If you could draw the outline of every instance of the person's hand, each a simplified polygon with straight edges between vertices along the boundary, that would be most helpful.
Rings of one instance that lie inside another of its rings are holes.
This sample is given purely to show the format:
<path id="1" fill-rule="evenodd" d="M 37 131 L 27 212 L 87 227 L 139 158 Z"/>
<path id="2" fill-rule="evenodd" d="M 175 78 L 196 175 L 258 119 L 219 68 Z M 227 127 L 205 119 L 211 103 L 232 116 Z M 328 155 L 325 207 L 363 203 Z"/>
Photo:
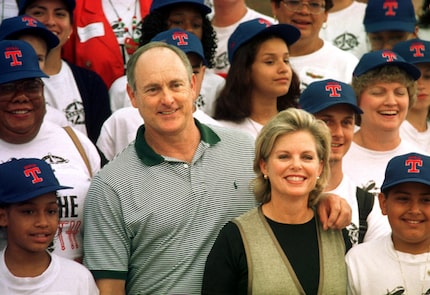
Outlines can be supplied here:
<path id="1" fill-rule="evenodd" d="M 351 222 L 352 214 L 352 210 L 346 200 L 342 198 L 337 195 L 330 193 L 323 193 L 319 202 L 317 210 L 324 230 L 331 229 L 341 229 L 347 227 Z"/>

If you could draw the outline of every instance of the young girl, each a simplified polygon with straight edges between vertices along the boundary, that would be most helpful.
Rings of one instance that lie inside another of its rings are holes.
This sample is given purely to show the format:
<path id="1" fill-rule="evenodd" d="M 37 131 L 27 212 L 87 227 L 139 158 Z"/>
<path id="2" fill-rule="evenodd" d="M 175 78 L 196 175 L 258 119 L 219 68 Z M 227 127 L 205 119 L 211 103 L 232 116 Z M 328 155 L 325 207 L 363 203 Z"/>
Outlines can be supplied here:
<path id="1" fill-rule="evenodd" d="M 223 125 L 245 131 L 256 137 L 263 126 L 280 111 L 290 107 L 296 107 L 300 90 L 298 77 L 293 71 L 289 62 L 289 46 L 299 39 L 300 33 L 295 27 L 286 24 L 274 25 L 263 19 L 255 19 L 240 24 L 231 36 L 228 43 L 228 53 L 231 66 L 226 80 L 226 84 L 216 101 L 214 118 L 221 121 Z"/>

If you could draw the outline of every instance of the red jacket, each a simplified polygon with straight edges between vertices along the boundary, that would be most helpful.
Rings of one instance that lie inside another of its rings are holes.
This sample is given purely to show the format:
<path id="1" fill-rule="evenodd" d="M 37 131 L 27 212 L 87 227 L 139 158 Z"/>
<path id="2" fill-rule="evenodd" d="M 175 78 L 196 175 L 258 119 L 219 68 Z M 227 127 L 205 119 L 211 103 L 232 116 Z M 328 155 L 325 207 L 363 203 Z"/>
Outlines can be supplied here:
<path id="1" fill-rule="evenodd" d="M 124 61 L 122 57 L 116 37 L 109 23 L 104 14 L 101 0 L 76 0 L 76 7 L 74 11 L 74 15 L 73 32 L 69 40 L 63 47 L 63 58 L 74 64 L 94 71 L 99 74 L 107 86 L 109 88 L 116 79 L 124 75 Z M 152 0 L 140 0 L 140 8 L 142 18 L 148 14 Z M 81 32 L 78 34 L 78 28 Z"/>

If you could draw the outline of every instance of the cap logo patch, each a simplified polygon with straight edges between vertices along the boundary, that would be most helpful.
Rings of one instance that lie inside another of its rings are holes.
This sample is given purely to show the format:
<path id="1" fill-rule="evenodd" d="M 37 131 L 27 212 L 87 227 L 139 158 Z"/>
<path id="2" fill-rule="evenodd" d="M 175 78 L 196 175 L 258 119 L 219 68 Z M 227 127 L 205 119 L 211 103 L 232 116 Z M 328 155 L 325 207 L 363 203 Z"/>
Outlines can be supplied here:
<path id="1" fill-rule="evenodd" d="M 18 60 L 18 57 L 22 57 L 22 52 L 20 49 L 12 47 L 8 48 L 7 47 L 4 53 L 6 59 L 11 60 L 10 65 L 11 67 L 18 66 L 22 65 L 22 62 Z"/>
<path id="2" fill-rule="evenodd" d="M 385 15 L 388 16 L 396 16 L 396 12 L 398 8 L 398 2 L 395 0 L 386 0 L 383 4 L 383 9 L 386 10 Z"/>
<path id="3" fill-rule="evenodd" d="M 332 82 L 330 82 L 325 85 L 325 90 L 330 93 L 329 94 L 330 97 L 340 97 L 340 96 L 339 92 L 342 91 L 342 88 L 340 84 Z"/>
<path id="4" fill-rule="evenodd" d="M 405 162 L 405 166 L 407 167 L 409 166 L 410 168 L 406 171 L 409 173 L 420 173 L 420 169 L 417 167 L 421 167 L 423 166 L 423 162 L 421 158 L 416 156 L 412 156 L 408 158 L 407 158 Z"/>
<path id="5" fill-rule="evenodd" d="M 385 58 L 386 58 L 387 62 L 391 62 L 395 60 L 397 60 L 397 56 L 396 54 L 392 52 L 391 52 L 386 51 L 382 52 L 382 57 Z"/>
<path id="6" fill-rule="evenodd" d="M 425 47 L 423 43 L 412 43 L 409 48 L 410 52 L 412 52 L 414 57 L 424 57 L 424 53 L 423 52 L 425 51 Z"/>
<path id="7" fill-rule="evenodd" d="M 267 27 L 271 26 L 272 24 L 267 20 L 261 18 L 257 20 L 259 21 L 258 22 L 261 24 L 263 24 Z"/>
<path id="8" fill-rule="evenodd" d="M 27 177 L 31 177 L 32 179 L 32 183 L 34 184 L 38 183 L 43 182 L 43 178 L 39 177 L 38 174 L 41 174 L 41 171 L 39 167 L 35 164 L 30 164 L 32 165 L 28 165 L 24 166 L 24 175 Z"/>
<path id="9" fill-rule="evenodd" d="M 23 16 L 21 19 L 23 23 L 26 23 L 26 26 L 35 27 L 37 27 L 37 20 L 34 19 L 34 18 L 27 16 Z"/>
<path id="10" fill-rule="evenodd" d="M 188 45 L 188 35 L 184 32 L 174 32 L 172 35 L 172 39 L 175 40 L 177 40 L 177 46 L 184 46 Z"/>

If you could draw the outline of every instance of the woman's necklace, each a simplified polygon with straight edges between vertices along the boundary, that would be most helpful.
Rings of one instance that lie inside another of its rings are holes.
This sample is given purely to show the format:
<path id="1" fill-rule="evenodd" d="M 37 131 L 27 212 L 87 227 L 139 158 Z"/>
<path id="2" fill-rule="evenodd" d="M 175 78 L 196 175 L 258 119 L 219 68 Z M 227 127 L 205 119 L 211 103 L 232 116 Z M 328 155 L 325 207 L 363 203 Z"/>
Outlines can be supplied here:
<path id="1" fill-rule="evenodd" d="M 429 261 L 430 247 L 429 245 L 428 250 L 426 256 L 426 261 L 424 270 L 421 283 L 421 290 L 420 294 L 423 295 L 429 295 L 430 293 L 430 287 L 429 290 L 424 290 L 424 287 L 426 276 L 430 275 L 430 270 L 428 270 Z M 410 295 L 415 295 L 413 294 L 408 293 L 408 288 L 403 269 L 401 261 L 399 255 L 398 250 L 394 249 L 395 254 L 398 262 L 401 275 L 404 287 L 404 293 L 401 294 Z"/>
<path id="2" fill-rule="evenodd" d="M 116 35 L 122 37 L 126 36 L 124 40 L 124 45 L 126 50 L 129 55 L 132 55 L 136 51 L 139 46 L 139 40 L 133 38 L 133 33 L 137 26 L 137 5 L 138 0 L 136 0 L 130 4 L 127 8 L 127 10 L 131 10 L 131 6 L 134 2 L 134 13 L 132 17 L 132 26 L 130 31 L 119 14 L 111 0 L 108 0 L 111 7 L 115 14 L 117 19 L 112 25 L 113 30 L 115 31 Z"/>

